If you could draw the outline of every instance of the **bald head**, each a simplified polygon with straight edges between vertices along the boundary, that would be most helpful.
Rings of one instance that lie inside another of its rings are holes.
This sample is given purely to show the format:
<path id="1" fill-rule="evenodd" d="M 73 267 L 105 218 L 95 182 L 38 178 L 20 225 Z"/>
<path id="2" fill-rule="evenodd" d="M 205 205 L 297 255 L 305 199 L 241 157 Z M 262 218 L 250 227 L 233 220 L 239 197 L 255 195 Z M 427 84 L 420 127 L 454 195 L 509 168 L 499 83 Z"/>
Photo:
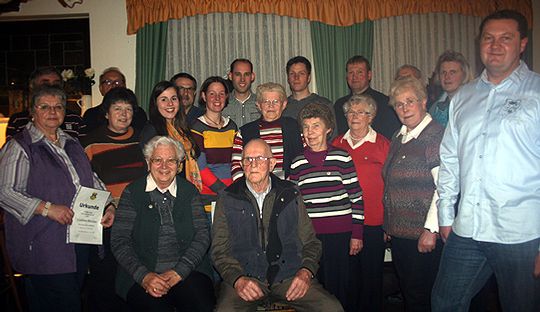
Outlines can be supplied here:
<path id="1" fill-rule="evenodd" d="M 242 152 L 242 167 L 244 171 L 247 182 L 258 192 L 266 190 L 269 184 L 269 177 L 270 173 L 274 168 L 277 160 L 273 157 L 270 146 L 263 139 L 253 139 L 247 143 Z"/>
<path id="2" fill-rule="evenodd" d="M 248 150 L 250 153 L 252 149 L 255 149 L 263 151 L 263 155 L 259 155 L 262 156 L 273 157 L 270 145 L 265 141 L 262 139 L 258 138 L 249 141 L 244 148 L 242 153 L 242 157 L 243 159 L 245 155 L 248 155 Z"/>

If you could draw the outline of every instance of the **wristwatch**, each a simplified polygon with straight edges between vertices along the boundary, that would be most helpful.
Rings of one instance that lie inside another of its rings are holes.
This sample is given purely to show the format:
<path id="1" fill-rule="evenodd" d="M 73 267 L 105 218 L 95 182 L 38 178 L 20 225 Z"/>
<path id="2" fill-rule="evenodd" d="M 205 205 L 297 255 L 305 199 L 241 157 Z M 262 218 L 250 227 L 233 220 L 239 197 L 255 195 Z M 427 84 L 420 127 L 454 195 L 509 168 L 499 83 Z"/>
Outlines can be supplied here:
<path id="1" fill-rule="evenodd" d="M 52 203 L 50 202 L 46 202 L 44 208 L 41 213 L 41 214 L 43 217 L 47 217 L 50 206 L 51 208 Z"/>

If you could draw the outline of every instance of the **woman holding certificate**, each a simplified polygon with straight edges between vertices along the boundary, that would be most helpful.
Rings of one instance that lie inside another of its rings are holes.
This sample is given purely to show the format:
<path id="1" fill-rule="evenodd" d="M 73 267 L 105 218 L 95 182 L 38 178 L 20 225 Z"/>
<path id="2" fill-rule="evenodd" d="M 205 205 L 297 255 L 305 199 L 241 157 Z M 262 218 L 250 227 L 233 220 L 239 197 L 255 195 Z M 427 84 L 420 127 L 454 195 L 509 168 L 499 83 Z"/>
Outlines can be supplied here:
<path id="1" fill-rule="evenodd" d="M 32 95 L 30 109 L 32 120 L 22 132 L 18 134 L 3 147 L 0 154 L 0 205 L 6 212 L 5 223 L 7 250 L 14 269 L 27 275 L 27 293 L 28 303 L 31 311 L 77 311 L 81 309 L 80 299 L 80 286 L 86 270 L 88 245 L 66 243 L 67 226 L 72 223 L 74 216 L 71 204 L 79 186 L 104 189 L 104 186 L 93 173 L 89 162 L 79 142 L 60 129 L 65 116 L 66 96 L 62 89 L 47 86 L 36 90 Z M 106 228 L 112 225 L 114 218 L 114 207 L 109 206 L 102 219 L 102 223 Z"/>
<path id="2" fill-rule="evenodd" d="M 169 136 L 156 136 L 146 144 L 143 151 L 149 170 L 149 174 L 135 181 L 126 187 L 121 197 L 111 238 L 112 251 L 119 264 L 116 280 L 116 289 L 118 294 L 127 301 L 133 311 L 212 311 L 215 304 L 214 290 L 211 278 L 212 272 L 207 252 L 210 245 L 209 223 L 203 209 L 199 192 L 194 185 L 178 174 L 185 155 L 184 150 L 179 142 Z"/>
<path id="3" fill-rule="evenodd" d="M 139 108 L 135 94 L 129 89 L 119 87 L 111 90 L 106 94 L 100 107 L 105 113 L 107 124 L 100 126 L 83 138 L 81 142 L 90 161 L 93 170 L 105 184 L 113 199 L 116 204 L 126 186 L 136 179 L 146 175 L 147 171 L 146 163 L 139 145 L 140 131 L 132 127 L 133 118 Z M 114 285 L 117 264 L 110 249 L 110 230 L 103 230 L 103 247 L 95 247 L 90 250 L 90 273 L 87 284 L 88 288 L 88 307 L 90 311 L 98 312 L 103 311 L 122 311 L 126 304 L 116 293 Z"/>

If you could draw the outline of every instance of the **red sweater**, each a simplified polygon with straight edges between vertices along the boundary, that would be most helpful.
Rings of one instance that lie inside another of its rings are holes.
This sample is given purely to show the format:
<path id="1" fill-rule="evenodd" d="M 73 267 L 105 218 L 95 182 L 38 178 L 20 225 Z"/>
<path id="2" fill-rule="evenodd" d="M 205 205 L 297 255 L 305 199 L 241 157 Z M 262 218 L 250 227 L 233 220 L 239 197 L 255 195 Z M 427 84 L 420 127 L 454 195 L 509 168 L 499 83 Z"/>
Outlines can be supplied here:
<path id="1" fill-rule="evenodd" d="M 346 150 L 351 156 L 354 162 L 360 184 L 363 191 L 364 211 L 364 225 L 371 226 L 379 226 L 383 224 L 383 202 L 384 184 L 382 176 L 382 169 L 388 153 L 390 142 L 383 136 L 377 133 L 375 143 L 366 141 L 360 146 L 353 150 L 347 141 L 343 139 L 343 135 L 338 136 L 332 143 L 333 146 Z"/>

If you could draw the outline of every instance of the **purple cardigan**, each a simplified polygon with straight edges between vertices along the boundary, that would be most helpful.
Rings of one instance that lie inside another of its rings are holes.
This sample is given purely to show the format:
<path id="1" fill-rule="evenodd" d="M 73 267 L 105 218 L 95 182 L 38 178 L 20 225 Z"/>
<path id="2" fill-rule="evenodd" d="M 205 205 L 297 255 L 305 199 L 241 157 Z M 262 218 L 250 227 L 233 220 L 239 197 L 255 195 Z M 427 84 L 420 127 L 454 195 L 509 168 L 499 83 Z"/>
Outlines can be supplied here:
<path id="1" fill-rule="evenodd" d="M 10 214 L 5 214 L 5 223 L 7 250 L 14 268 L 21 273 L 30 274 L 56 274 L 76 272 L 76 264 L 75 245 L 66 243 L 66 236 L 67 226 L 37 215 L 33 216 L 27 224 L 23 225 Z M 50 148 L 43 140 L 33 143 L 27 129 L 14 137 L 28 155 L 30 168 L 27 184 L 27 193 L 42 200 L 63 205 L 70 206 L 76 190 L 66 165 Z M 64 149 L 75 167 L 82 186 L 93 187 L 93 180 L 91 166 L 80 144 L 75 140 L 67 139 Z"/>

